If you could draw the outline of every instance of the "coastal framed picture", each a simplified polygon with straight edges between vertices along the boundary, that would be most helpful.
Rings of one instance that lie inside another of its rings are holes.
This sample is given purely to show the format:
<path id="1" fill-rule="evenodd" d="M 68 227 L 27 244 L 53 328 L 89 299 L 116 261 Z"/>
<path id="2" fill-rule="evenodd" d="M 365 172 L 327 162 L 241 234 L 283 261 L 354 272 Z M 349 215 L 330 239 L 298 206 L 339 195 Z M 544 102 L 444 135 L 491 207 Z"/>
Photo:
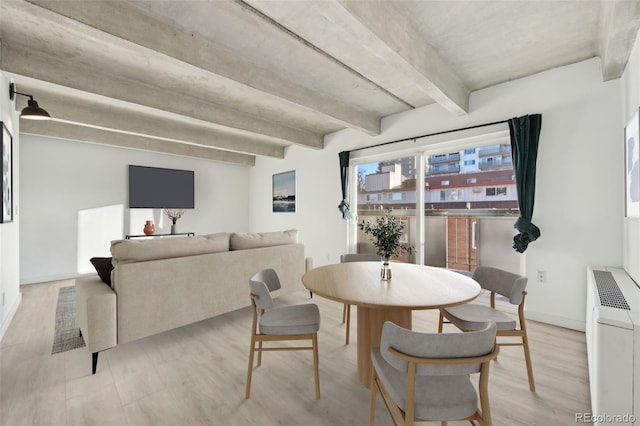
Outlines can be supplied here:
<path id="1" fill-rule="evenodd" d="M 640 218 L 640 126 L 639 111 L 637 110 L 625 128 L 625 201 L 626 207 L 625 216 L 631 218 Z"/>
<path id="2" fill-rule="evenodd" d="M 274 213 L 289 212 L 296 212 L 296 183 L 295 170 L 272 175 L 272 210 Z"/>
<path id="3" fill-rule="evenodd" d="M 2 213 L 0 219 L 0 223 L 5 223 L 13 221 L 13 186 L 12 153 L 13 155 L 12 137 L 4 122 L 1 122 L 1 156 L 2 160 L 0 173 L 2 177 L 2 198 L 1 205 Z"/>

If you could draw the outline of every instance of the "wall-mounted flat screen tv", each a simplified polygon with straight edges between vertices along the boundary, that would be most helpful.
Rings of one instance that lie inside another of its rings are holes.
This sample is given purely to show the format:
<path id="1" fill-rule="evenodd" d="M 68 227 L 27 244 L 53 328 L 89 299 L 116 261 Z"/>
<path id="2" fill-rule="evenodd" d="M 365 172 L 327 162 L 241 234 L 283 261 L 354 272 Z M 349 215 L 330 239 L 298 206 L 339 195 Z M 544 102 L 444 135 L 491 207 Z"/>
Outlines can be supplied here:
<path id="1" fill-rule="evenodd" d="M 129 165 L 129 208 L 159 208 L 190 209 L 194 208 L 194 175 L 193 171 Z"/>

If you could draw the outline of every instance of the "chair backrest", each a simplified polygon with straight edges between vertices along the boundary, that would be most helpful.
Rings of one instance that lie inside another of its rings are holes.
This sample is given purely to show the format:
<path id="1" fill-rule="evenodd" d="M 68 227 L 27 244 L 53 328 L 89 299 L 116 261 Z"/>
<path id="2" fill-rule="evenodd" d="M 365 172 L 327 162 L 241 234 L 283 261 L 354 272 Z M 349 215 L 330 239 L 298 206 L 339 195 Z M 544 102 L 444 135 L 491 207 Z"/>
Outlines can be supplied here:
<path id="1" fill-rule="evenodd" d="M 340 258 L 341 263 L 353 262 L 374 261 L 380 261 L 381 259 L 379 255 L 375 254 L 363 254 L 359 253 L 357 254 L 342 254 Z"/>
<path id="2" fill-rule="evenodd" d="M 281 288 L 281 284 L 278 275 L 274 269 L 265 269 L 258 272 L 251 277 L 249 282 L 251 293 L 257 296 L 256 303 L 256 307 L 259 309 L 268 309 L 272 307 L 273 302 L 270 293 Z"/>
<path id="3" fill-rule="evenodd" d="M 383 324 L 380 349 L 383 358 L 396 369 L 404 373 L 407 369 L 408 363 L 404 360 L 400 359 L 389 352 L 387 348 L 391 347 L 405 354 L 422 358 L 467 358 L 487 355 L 494 350 L 497 326 L 493 321 L 486 322 L 481 330 L 462 333 L 421 333 L 403 328 L 388 321 Z M 470 364 L 418 364 L 416 370 L 416 375 L 444 376 L 449 375 L 465 375 L 479 372 L 481 364 L 477 363 Z"/>
<path id="4" fill-rule="evenodd" d="M 478 266 L 473 275 L 473 279 L 479 283 L 482 288 L 499 294 L 508 298 L 510 302 L 515 305 L 519 305 L 522 301 L 528 278 L 523 276 L 496 268 L 484 266 Z"/>

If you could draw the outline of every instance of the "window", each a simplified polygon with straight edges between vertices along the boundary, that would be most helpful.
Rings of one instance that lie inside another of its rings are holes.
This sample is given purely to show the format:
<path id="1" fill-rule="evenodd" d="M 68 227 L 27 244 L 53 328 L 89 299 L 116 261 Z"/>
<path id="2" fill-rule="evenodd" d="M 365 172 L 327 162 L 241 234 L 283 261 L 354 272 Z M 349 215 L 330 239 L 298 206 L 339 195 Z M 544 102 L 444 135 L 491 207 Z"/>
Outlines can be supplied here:
<path id="1" fill-rule="evenodd" d="M 454 189 L 452 190 L 441 190 L 440 193 L 440 200 L 443 201 L 459 201 L 464 199 L 464 190 Z"/>
<path id="2" fill-rule="evenodd" d="M 492 136 L 489 145 L 461 146 L 462 140 L 455 141 L 457 152 L 448 147 L 443 151 L 430 147 L 418 148 L 412 156 L 400 157 L 392 153 L 373 162 L 355 164 L 353 190 L 357 196 L 356 210 L 359 222 L 363 220 L 371 222 L 382 216 L 385 209 L 392 209 L 394 215 L 407 221 L 407 231 L 408 243 L 416 248 L 415 254 L 401 257 L 398 261 L 422 263 L 430 266 L 449 267 L 473 271 L 478 264 L 490 265 L 497 257 L 501 261 L 515 257 L 514 265 L 522 259 L 512 249 L 513 216 L 517 213 L 517 195 L 511 159 L 508 152 L 503 152 Z M 356 226 L 350 224 L 349 248 L 358 253 L 375 253 L 375 248 L 366 235 Z M 491 238 L 484 238 L 484 242 L 474 247 L 471 240 L 473 219 L 477 223 L 476 228 Z M 467 235 L 461 243 L 465 250 L 451 251 L 458 243 L 451 245 L 452 238 Z M 513 266 L 513 271 L 520 271 L 520 266 Z M 423 201 L 422 205 L 415 204 L 418 199 Z M 422 231 L 422 236 L 416 233 L 417 228 Z M 462 251 L 468 253 L 467 257 L 461 256 Z"/>

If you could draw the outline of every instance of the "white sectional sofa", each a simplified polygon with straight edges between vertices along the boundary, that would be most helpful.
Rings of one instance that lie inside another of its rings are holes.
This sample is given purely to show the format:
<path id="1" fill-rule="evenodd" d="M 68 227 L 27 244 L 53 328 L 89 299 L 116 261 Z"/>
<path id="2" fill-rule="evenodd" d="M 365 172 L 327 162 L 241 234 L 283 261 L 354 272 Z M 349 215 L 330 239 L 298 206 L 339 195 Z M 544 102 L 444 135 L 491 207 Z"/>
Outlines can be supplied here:
<path id="1" fill-rule="evenodd" d="M 304 245 L 297 243 L 297 230 L 287 231 L 249 234 L 221 233 L 200 236 L 154 239 L 113 241 L 111 245 L 112 262 L 111 285 L 106 284 L 97 276 L 84 277 L 76 279 L 77 301 L 77 318 L 83 338 L 93 357 L 93 373 L 95 374 L 99 352 L 121 344 L 219 315 L 250 305 L 248 278 L 261 269 L 275 268 L 283 286 L 275 296 L 302 289 L 301 278 L 305 269 Z"/>

